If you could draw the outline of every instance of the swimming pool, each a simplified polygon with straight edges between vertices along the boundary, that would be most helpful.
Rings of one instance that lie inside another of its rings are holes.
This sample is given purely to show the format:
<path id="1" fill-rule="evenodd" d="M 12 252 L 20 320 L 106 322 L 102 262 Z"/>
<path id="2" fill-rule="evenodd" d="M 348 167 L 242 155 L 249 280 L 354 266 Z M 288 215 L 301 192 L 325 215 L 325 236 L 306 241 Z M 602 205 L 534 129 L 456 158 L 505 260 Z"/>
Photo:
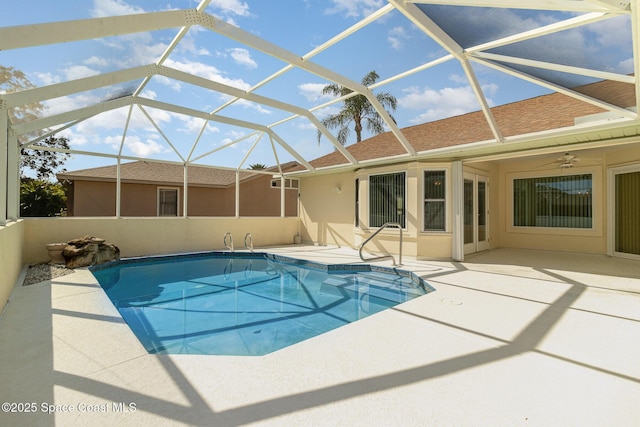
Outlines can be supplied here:
<path id="1" fill-rule="evenodd" d="M 434 290 L 421 278 L 407 271 L 368 265 L 328 265 L 265 253 L 208 252 L 197 254 L 128 259 L 91 267 L 91 271 L 133 332 L 149 353 L 237 355 L 264 355 L 371 315 Z"/>

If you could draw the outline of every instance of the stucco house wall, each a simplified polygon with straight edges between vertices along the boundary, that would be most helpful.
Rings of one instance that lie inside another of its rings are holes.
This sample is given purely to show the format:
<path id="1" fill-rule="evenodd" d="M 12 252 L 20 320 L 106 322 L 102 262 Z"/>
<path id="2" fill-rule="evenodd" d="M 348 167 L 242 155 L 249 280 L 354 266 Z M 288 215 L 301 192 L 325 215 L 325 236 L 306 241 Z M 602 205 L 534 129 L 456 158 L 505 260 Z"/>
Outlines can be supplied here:
<path id="1" fill-rule="evenodd" d="M 608 217 L 608 207 L 612 202 L 609 190 L 609 180 L 607 171 L 611 168 L 627 165 L 640 164 L 640 146 L 635 144 L 612 148 L 586 151 L 580 154 L 581 163 L 566 171 L 555 169 L 541 169 L 540 165 L 545 162 L 535 158 L 517 161 L 504 161 L 499 163 L 499 185 L 500 189 L 499 210 L 501 227 L 497 229 L 496 237 L 500 246 L 505 247 L 538 249 L 585 253 L 607 254 L 608 224 L 612 219 Z M 539 175 L 543 173 L 563 174 L 593 173 L 593 216 L 594 226 L 592 230 L 569 229 L 556 228 L 550 229 L 519 229 L 512 226 L 511 206 L 513 202 L 511 181 L 514 177 Z"/>
<path id="2" fill-rule="evenodd" d="M 603 147 L 580 152 L 581 162 L 569 169 L 562 169 L 552 162 L 559 154 L 468 163 L 463 168 L 465 173 L 479 174 L 488 177 L 489 231 L 489 248 L 508 247 L 597 254 L 607 254 L 609 218 L 609 208 L 612 203 L 607 170 L 628 165 L 640 165 L 640 142 L 612 148 Z M 406 188 L 407 224 L 403 232 L 403 254 L 423 258 L 452 258 L 454 212 L 452 208 L 452 201 L 459 189 L 454 188 L 451 178 L 452 162 L 413 162 L 379 167 L 363 168 L 357 171 L 301 178 L 301 232 L 304 240 L 322 244 L 357 247 L 378 228 L 368 228 L 369 175 L 402 171 L 407 174 Z M 593 226 L 589 229 L 527 227 L 513 227 L 513 178 L 572 175 L 592 173 L 592 193 Z M 448 184 L 446 208 L 449 223 L 445 232 L 423 232 L 423 192 L 422 173 L 430 169 L 445 169 Z M 396 229 L 389 229 L 380 233 L 367 247 L 374 252 L 398 253 L 398 233 Z M 360 228 L 354 225 L 355 218 L 356 178 L 360 187 Z M 342 188 L 338 194 L 336 187 Z"/>
<path id="3" fill-rule="evenodd" d="M 116 216 L 116 182 L 74 179 L 73 184 L 67 184 L 68 204 L 68 216 Z M 121 216 L 158 216 L 158 188 L 170 188 L 178 190 L 178 217 L 183 215 L 183 186 L 174 183 L 160 184 L 154 183 L 144 184 L 123 182 L 121 186 Z M 280 189 L 271 187 L 271 176 L 265 175 L 240 182 L 240 216 L 281 216 Z M 235 187 L 210 187 L 188 186 L 188 216 L 235 216 Z M 285 189 L 285 216 L 296 216 L 298 207 L 297 189 Z"/>

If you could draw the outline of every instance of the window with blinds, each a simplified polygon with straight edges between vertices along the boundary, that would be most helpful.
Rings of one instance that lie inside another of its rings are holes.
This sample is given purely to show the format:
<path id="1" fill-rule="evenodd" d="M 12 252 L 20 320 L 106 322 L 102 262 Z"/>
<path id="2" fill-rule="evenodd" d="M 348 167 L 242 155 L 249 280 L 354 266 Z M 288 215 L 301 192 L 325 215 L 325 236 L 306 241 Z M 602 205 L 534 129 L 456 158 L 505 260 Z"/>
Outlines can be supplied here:
<path id="1" fill-rule="evenodd" d="M 424 231 L 445 231 L 446 221 L 446 201 L 445 197 L 446 191 L 445 170 L 434 171 L 424 171 Z"/>
<path id="2" fill-rule="evenodd" d="M 405 198 L 405 172 L 374 175 L 369 176 L 369 227 L 379 227 L 388 222 L 392 222 L 399 223 L 404 229 L 405 225 L 405 211 L 406 207 Z"/>
<path id="3" fill-rule="evenodd" d="M 514 179 L 513 185 L 514 191 L 514 226 L 533 227 L 580 228 L 592 228 L 592 174 L 587 174 L 575 175 Z"/>
<path id="4" fill-rule="evenodd" d="M 178 190 L 176 189 L 160 188 L 158 191 L 158 216 L 178 216 Z"/>

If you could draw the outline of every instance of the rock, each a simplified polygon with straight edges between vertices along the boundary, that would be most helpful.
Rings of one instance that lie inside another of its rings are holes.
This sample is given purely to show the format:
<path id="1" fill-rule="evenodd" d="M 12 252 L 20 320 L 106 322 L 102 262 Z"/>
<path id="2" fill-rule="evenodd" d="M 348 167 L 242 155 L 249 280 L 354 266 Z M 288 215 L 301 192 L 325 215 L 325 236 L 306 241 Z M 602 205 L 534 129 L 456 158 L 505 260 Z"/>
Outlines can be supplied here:
<path id="1" fill-rule="evenodd" d="M 66 268 L 76 268 L 99 264 L 120 259 L 120 251 L 118 247 L 112 244 L 106 244 L 105 239 L 97 238 L 90 236 L 83 237 L 69 241 L 62 253 L 65 263 Z"/>

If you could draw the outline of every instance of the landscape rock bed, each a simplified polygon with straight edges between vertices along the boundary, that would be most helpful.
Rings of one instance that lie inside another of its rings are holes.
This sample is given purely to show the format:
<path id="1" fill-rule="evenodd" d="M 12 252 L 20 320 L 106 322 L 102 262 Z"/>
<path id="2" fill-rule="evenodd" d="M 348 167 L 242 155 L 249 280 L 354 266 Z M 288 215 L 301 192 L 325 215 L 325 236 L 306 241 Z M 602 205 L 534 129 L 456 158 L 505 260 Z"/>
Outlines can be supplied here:
<path id="1" fill-rule="evenodd" d="M 46 263 L 42 263 L 29 266 L 23 283 L 23 287 L 44 281 L 62 277 L 66 275 L 74 273 L 74 270 L 68 269 L 63 265 L 53 265 Z"/>

